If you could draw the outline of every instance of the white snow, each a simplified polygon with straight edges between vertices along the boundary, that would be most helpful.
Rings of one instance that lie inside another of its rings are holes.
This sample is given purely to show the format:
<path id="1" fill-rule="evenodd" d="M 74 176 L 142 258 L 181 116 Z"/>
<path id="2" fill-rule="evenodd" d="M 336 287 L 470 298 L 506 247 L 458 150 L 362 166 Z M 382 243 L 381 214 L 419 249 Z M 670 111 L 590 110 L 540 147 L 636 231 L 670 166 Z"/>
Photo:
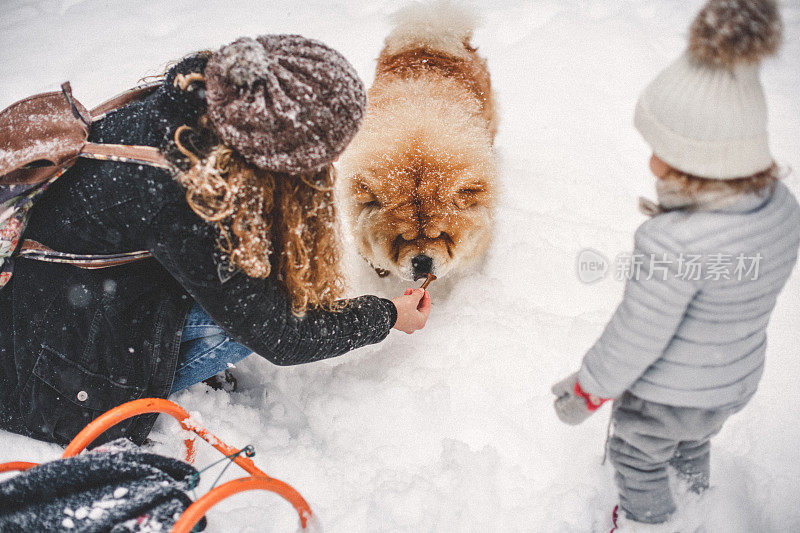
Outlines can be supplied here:
<path id="1" fill-rule="evenodd" d="M 622 283 L 609 278 L 589 286 L 578 281 L 574 265 L 580 249 L 592 248 L 610 258 L 631 250 L 633 229 L 644 220 L 637 210 L 638 195 L 653 196 L 653 180 L 647 169 L 648 149 L 631 125 L 637 92 L 684 48 L 688 25 L 702 1 L 636 0 L 613 2 L 503 0 L 479 4 L 484 25 L 473 39 L 488 61 L 503 114 L 497 144 L 501 158 L 503 187 L 496 239 L 482 268 L 459 279 L 432 284 L 434 312 L 426 329 L 410 337 L 394 331 L 384 343 L 329 361 L 298 367 L 275 367 L 253 356 L 235 366 L 240 390 L 231 394 L 198 386 L 173 397 L 222 440 L 234 446 L 255 445 L 257 466 L 292 485 L 309 501 L 325 531 L 528 531 L 571 532 L 608 531 L 616 494 L 610 465 L 601 466 L 608 407 L 575 429 L 559 423 L 551 409 L 550 385 L 577 368 L 581 357 L 601 331 L 621 295 Z M 0 108 L 32 93 L 54 89 L 68 78 L 78 99 L 90 106 L 161 70 L 166 62 L 193 50 L 215 48 L 243 34 L 299 33 L 322 40 L 345 53 L 368 84 L 396 2 L 191 1 L 5 0 L 0 21 Z M 712 490 L 700 500 L 678 492 L 682 514 L 705 522 L 708 532 L 800 531 L 797 488 L 800 483 L 800 397 L 797 334 L 800 323 L 800 278 L 794 276 L 780 298 L 771 323 L 767 367 L 760 390 L 746 409 L 732 418 L 712 444 Z M 772 150 L 780 163 L 800 170 L 800 38 L 800 3 L 783 1 L 786 39 L 780 56 L 764 64 L 763 79 L 769 105 Z M 297 515 L 279 498 L 259 492 L 235 496 L 209 513 L 210 531 L 289 531 L 297 528 Z M 0 460 L 47 460 L 59 456 L 58 447 L 3 432 L 0 436 Z M 402 287 L 378 278 L 356 257 L 348 258 L 354 293 L 397 294 Z M 152 435 L 156 451 L 181 456 L 183 435 L 176 422 L 162 417 Z M 198 465 L 207 465 L 221 456 L 198 439 Z M 796 173 L 785 180 L 797 195 L 800 189 Z M 205 475 L 200 494 L 217 475 L 215 470 Z M 232 465 L 223 479 L 243 474 Z"/>

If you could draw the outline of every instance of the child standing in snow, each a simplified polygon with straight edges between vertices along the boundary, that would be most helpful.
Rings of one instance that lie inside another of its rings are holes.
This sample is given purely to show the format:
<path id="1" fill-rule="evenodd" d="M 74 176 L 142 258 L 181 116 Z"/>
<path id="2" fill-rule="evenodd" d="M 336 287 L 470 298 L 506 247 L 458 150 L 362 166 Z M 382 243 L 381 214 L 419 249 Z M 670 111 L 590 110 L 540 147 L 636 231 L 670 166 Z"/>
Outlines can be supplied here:
<path id="1" fill-rule="evenodd" d="M 668 486 L 667 466 L 672 465 L 697 493 L 709 487 L 709 439 L 719 432 L 728 417 L 742 408 L 755 393 L 764 367 L 767 325 L 778 295 L 795 266 L 800 237 L 800 207 L 789 189 L 777 180 L 777 170 L 767 144 L 765 100 L 759 78 L 759 59 L 774 53 L 780 43 L 782 23 L 773 0 L 709 0 L 691 26 L 689 48 L 645 89 L 636 107 L 635 125 L 654 151 L 649 166 L 657 178 L 658 204 L 642 201 L 651 218 L 636 231 L 634 257 L 642 259 L 632 272 L 622 301 L 600 338 L 585 356 L 579 371 L 553 386 L 556 414 L 569 425 L 581 423 L 607 399 L 614 399 L 609 455 L 615 469 L 620 499 L 620 530 L 676 531 L 686 529 L 669 519 L 676 509 Z"/>

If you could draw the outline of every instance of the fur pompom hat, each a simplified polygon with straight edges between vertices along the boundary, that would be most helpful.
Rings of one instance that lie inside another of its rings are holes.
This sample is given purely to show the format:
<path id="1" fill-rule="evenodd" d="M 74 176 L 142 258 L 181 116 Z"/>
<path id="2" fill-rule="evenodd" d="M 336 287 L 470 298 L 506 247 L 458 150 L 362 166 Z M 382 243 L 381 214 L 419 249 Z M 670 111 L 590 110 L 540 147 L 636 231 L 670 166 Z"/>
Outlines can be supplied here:
<path id="1" fill-rule="evenodd" d="M 295 174 L 315 171 L 336 159 L 357 132 L 365 112 L 366 96 L 363 84 L 350 63 L 339 53 L 320 42 L 297 35 L 263 35 L 256 38 L 243 38 L 223 47 L 211 56 L 205 70 L 206 96 L 209 116 L 224 142 L 241 154 L 251 164 L 270 171 Z"/>
<path id="2" fill-rule="evenodd" d="M 782 39 L 782 23 L 775 0 L 710 0 L 701 10 L 691 26 L 688 50 L 657 76 L 640 96 L 635 113 L 635 125 L 658 157 L 674 168 L 695 176 L 717 179 L 731 179 L 747 177 L 767 169 L 774 163 L 768 145 L 766 103 L 759 75 L 759 62 L 765 57 L 775 53 Z"/>

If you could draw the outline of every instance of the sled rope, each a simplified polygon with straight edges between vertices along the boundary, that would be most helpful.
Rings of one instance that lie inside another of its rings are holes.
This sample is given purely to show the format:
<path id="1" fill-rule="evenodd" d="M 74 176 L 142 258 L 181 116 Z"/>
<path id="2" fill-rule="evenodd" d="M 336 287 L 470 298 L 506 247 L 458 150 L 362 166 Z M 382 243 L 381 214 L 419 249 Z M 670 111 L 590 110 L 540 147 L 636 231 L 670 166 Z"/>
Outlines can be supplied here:
<path id="1" fill-rule="evenodd" d="M 227 460 L 227 463 L 215 480 L 212 484 L 210 490 L 214 488 L 225 472 L 230 465 L 233 464 L 233 459 L 244 454 L 246 457 L 251 458 L 255 456 L 255 450 L 252 445 L 247 445 L 239 451 L 226 455 L 222 458 L 197 471 L 196 473 L 190 476 L 189 485 L 190 490 L 194 493 L 194 489 L 198 486 L 200 479 L 202 473 Z"/>
<path id="2" fill-rule="evenodd" d="M 612 422 L 613 420 L 613 410 L 611 415 L 610 415 L 606 430 L 606 434 L 604 446 L 604 453 L 601 465 L 605 465 L 608 455 L 608 448 L 610 439 Z"/>

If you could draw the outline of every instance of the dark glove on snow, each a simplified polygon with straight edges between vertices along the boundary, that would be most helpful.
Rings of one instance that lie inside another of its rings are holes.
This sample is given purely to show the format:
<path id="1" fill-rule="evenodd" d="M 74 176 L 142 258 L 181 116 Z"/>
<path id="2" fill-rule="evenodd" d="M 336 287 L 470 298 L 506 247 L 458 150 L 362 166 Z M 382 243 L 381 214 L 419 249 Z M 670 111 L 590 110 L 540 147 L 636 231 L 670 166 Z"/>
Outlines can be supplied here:
<path id="1" fill-rule="evenodd" d="M 570 425 L 577 425 L 583 422 L 601 406 L 606 400 L 586 393 L 581 389 L 577 379 L 578 373 L 576 372 L 566 378 L 558 382 L 552 386 L 551 390 L 557 397 L 554 403 L 554 408 L 560 420 Z"/>

